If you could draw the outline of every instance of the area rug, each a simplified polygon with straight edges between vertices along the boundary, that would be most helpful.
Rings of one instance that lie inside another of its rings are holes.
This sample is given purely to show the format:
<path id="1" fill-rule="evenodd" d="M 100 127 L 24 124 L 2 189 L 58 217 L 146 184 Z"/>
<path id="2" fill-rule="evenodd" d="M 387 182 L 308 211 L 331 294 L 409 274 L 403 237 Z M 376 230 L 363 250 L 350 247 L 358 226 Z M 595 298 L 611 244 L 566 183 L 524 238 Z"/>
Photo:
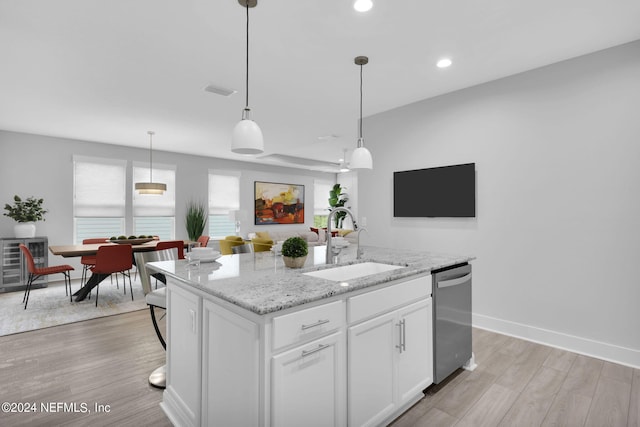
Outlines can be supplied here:
<path id="1" fill-rule="evenodd" d="M 115 279 L 112 284 L 108 278 L 100 284 L 98 306 L 95 306 L 95 289 L 90 299 L 79 302 L 69 302 L 69 296 L 65 295 L 64 281 L 49 283 L 48 287 L 39 289 L 32 289 L 26 311 L 22 302 L 24 291 L 0 293 L 0 336 L 44 328 L 96 318 L 114 315 L 148 308 L 139 281 L 132 281 L 134 300 L 131 300 L 130 290 L 127 281 L 127 295 L 123 291 L 122 278 L 117 288 Z M 79 280 L 72 280 L 72 292 L 78 291 L 80 285 Z"/>

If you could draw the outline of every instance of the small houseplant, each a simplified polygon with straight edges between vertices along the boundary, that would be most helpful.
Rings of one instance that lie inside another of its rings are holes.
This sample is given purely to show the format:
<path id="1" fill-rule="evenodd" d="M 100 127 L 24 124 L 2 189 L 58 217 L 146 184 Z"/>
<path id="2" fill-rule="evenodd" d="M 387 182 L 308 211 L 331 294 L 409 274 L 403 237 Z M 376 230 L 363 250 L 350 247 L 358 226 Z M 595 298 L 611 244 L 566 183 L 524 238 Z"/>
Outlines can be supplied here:
<path id="1" fill-rule="evenodd" d="M 44 216 L 48 211 L 41 207 L 44 201 L 42 198 L 38 199 L 32 197 L 22 200 L 18 195 L 14 195 L 14 205 L 6 204 L 4 208 L 7 212 L 3 214 L 19 223 L 14 226 L 15 238 L 30 238 L 35 236 L 36 227 L 35 224 L 36 221 L 45 221 Z"/>
<path id="2" fill-rule="evenodd" d="M 290 237 L 283 242 L 282 249 L 283 260 L 286 266 L 292 268 L 300 268 L 304 265 L 308 252 L 308 244 L 302 237 Z"/>
<path id="3" fill-rule="evenodd" d="M 189 240 L 195 241 L 203 234 L 207 221 L 207 211 L 205 205 L 199 202 L 192 201 L 187 204 L 187 210 L 185 218 L 185 223 Z"/>

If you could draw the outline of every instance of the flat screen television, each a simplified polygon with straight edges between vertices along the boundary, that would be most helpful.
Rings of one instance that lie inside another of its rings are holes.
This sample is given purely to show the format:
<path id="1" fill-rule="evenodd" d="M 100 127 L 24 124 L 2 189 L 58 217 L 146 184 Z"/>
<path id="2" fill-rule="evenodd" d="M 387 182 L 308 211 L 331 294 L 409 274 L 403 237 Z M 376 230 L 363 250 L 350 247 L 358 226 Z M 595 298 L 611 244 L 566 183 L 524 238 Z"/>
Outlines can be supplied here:
<path id="1" fill-rule="evenodd" d="M 475 205 L 475 163 L 462 164 L 438 167 L 424 169 L 394 172 L 393 186 L 394 190 L 394 217 L 475 217 L 476 212 Z"/>

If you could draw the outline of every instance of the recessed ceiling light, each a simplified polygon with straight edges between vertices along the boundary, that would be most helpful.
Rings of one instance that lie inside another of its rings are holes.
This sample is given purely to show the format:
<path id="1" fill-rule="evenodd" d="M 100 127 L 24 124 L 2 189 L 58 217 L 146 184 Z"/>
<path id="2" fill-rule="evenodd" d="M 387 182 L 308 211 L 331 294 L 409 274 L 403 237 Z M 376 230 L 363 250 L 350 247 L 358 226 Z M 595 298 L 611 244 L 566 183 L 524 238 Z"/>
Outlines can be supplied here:
<path id="1" fill-rule="evenodd" d="M 364 12 L 368 11 L 372 8 L 373 4 L 371 0 L 356 0 L 354 3 L 354 9 L 359 12 Z"/>
<path id="2" fill-rule="evenodd" d="M 438 68 L 446 68 L 453 64 L 452 63 L 451 59 L 447 58 L 443 58 L 438 61 L 436 65 L 437 65 Z"/>

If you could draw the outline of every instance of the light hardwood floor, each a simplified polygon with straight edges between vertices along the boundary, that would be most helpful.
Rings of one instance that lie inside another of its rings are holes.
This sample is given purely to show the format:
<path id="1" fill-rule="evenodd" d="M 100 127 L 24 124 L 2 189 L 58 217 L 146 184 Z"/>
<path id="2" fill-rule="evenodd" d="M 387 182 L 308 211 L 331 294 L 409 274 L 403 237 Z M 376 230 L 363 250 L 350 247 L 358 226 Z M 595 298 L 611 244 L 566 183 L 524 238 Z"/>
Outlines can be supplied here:
<path id="1" fill-rule="evenodd" d="M 0 413 L 0 426 L 170 426 L 159 406 L 162 396 L 161 391 L 148 385 L 147 376 L 156 367 L 164 363 L 165 355 L 152 328 L 147 310 L 125 314 L 9 336 L 0 337 L 0 402 L 35 403 L 38 411 L 34 413 Z M 479 367 L 473 372 L 459 371 L 442 384 L 430 388 L 426 396 L 394 423 L 393 427 L 420 426 L 585 426 L 640 427 L 640 370 L 630 368 L 474 328 L 474 349 Z M 87 404 L 90 413 L 65 412 L 42 413 L 39 404 Z M 109 412 L 95 413 L 95 403 L 110 406 Z"/>
<path id="2" fill-rule="evenodd" d="M 392 427 L 481 426 L 549 426 L 640 427 L 640 370 L 580 355 L 479 329 L 473 329 L 473 346 L 479 368 L 472 372 L 459 370 L 443 384 L 429 388 L 426 396 L 394 423 Z"/>

